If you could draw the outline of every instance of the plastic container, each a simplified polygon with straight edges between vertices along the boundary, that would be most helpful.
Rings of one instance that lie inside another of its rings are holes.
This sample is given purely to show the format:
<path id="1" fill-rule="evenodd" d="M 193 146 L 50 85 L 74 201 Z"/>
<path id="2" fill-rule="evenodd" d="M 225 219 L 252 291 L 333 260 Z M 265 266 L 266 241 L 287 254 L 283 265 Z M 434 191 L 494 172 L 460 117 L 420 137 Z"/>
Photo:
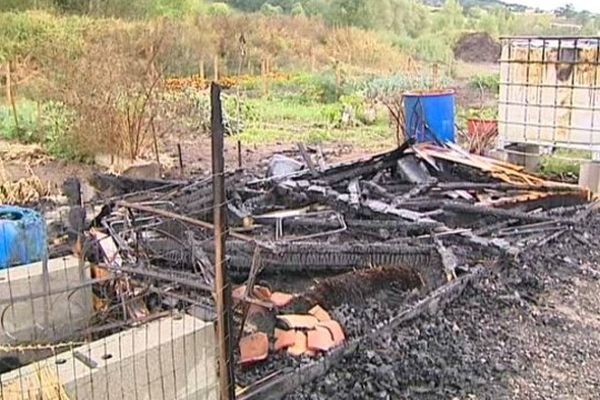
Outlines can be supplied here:
<path id="1" fill-rule="evenodd" d="M 42 260 L 47 254 L 47 230 L 45 221 L 41 214 L 35 211 L 30 209 L 11 206 L 0 206 L 0 269 L 5 269 L 14 266 L 32 263 Z"/>
<path id="2" fill-rule="evenodd" d="M 435 142 L 439 143 L 450 142 L 455 142 L 455 92 L 452 90 L 441 90 L 437 91 L 409 92 L 404 94 L 405 130 L 406 134 L 418 142 Z"/>

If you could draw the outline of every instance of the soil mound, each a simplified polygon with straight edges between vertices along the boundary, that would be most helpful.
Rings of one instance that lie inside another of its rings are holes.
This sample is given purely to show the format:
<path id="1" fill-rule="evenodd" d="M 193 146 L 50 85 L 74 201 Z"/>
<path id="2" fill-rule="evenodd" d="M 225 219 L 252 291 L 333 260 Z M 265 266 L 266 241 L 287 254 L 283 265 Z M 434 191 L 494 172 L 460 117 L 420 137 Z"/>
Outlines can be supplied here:
<path id="1" fill-rule="evenodd" d="M 489 34 L 477 32 L 479 33 L 469 33 L 462 36 L 454 47 L 454 54 L 456 58 L 466 62 L 481 63 L 497 63 L 501 54 L 501 44 L 494 39 Z"/>

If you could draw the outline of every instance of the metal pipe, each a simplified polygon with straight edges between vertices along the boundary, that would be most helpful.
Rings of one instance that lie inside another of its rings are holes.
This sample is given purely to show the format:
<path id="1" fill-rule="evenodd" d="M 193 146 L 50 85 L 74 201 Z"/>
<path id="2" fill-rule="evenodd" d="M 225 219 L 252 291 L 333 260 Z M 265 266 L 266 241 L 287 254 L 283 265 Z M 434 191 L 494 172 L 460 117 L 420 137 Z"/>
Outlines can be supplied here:
<path id="1" fill-rule="evenodd" d="M 210 223 L 189 217 L 165 210 L 160 209 L 135 203 L 131 203 L 124 201 L 119 201 L 115 203 L 119 207 L 127 208 L 150 213 L 176 220 L 210 230 L 215 230 L 215 225 Z M 232 231 L 230 231 L 229 235 L 234 238 L 245 241 L 254 243 L 259 246 L 264 248 L 271 249 L 272 246 L 257 240 L 249 236 Z"/>

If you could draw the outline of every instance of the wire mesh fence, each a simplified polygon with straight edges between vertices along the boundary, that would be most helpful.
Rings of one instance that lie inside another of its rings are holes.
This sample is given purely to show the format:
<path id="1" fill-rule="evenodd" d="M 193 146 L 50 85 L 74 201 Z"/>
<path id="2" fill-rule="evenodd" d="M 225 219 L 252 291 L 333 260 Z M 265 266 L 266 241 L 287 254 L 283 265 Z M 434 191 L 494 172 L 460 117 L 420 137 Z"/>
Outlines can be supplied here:
<path id="1" fill-rule="evenodd" d="M 219 86 L 212 84 L 213 169 L 216 173 L 208 179 L 186 183 L 169 183 L 139 190 L 127 187 L 124 194 L 107 200 L 98 211 L 89 209 L 82 201 L 80 183 L 76 180 L 66 181 L 64 190 L 69 203 L 67 215 L 59 215 L 69 247 L 58 251 L 53 245 L 47 253 L 48 226 L 39 213 L 23 208 L 0 208 L 0 398 L 7 399 L 202 399 L 233 398 L 233 354 L 229 332 L 231 325 L 231 291 L 225 270 L 224 244 L 226 207 L 231 206 L 225 196 L 226 175 L 223 160 L 223 128 Z M 231 236 L 241 238 L 245 236 L 230 231 Z"/>
<path id="2" fill-rule="evenodd" d="M 600 64 L 600 37 L 507 37 L 502 39 L 503 46 L 501 61 L 499 108 L 499 129 L 501 146 L 516 143 L 558 147 L 596 152 L 600 150 L 599 122 L 597 113 L 598 83 L 598 72 Z"/>
<path id="3" fill-rule="evenodd" d="M 217 364 L 217 346 L 213 298 L 214 268 L 202 248 L 212 245 L 213 234 L 187 224 L 116 206 L 95 226 L 84 232 L 79 232 L 78 250 L 73 254 L 0 270 L 0 369 L 0 396 L 5 399 L 212 399 L 218 397 Z M 9 224 L 2 224 L 4 241 L 9 237 Z M 151 205 L 167 208 L 174 206 L 166 202 Z M 9 248 L 11 243 L 4 242 L 4 248 Z"/>

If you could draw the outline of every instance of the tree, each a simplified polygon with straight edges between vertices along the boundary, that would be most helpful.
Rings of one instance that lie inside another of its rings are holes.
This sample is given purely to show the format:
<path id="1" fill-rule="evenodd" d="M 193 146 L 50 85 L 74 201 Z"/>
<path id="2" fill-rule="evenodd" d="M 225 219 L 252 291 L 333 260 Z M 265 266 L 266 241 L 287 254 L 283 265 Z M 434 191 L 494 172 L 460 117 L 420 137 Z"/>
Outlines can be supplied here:
<path id="1" fill-rule="evenodd" d="M 555 15 L 562 17 L 569 18 L 573 18 L 577 13 L 573 4 L 569 3 L 565 5 L 560 7 L 555 10 Z"/>
<path id="2" fill-rule="evenodd" d="M 302 3 L 298 2 L 294 4 L 291 11 L 291 15 L 296 16 L 306 15 L 305 14 L 305 13 Z"/>

